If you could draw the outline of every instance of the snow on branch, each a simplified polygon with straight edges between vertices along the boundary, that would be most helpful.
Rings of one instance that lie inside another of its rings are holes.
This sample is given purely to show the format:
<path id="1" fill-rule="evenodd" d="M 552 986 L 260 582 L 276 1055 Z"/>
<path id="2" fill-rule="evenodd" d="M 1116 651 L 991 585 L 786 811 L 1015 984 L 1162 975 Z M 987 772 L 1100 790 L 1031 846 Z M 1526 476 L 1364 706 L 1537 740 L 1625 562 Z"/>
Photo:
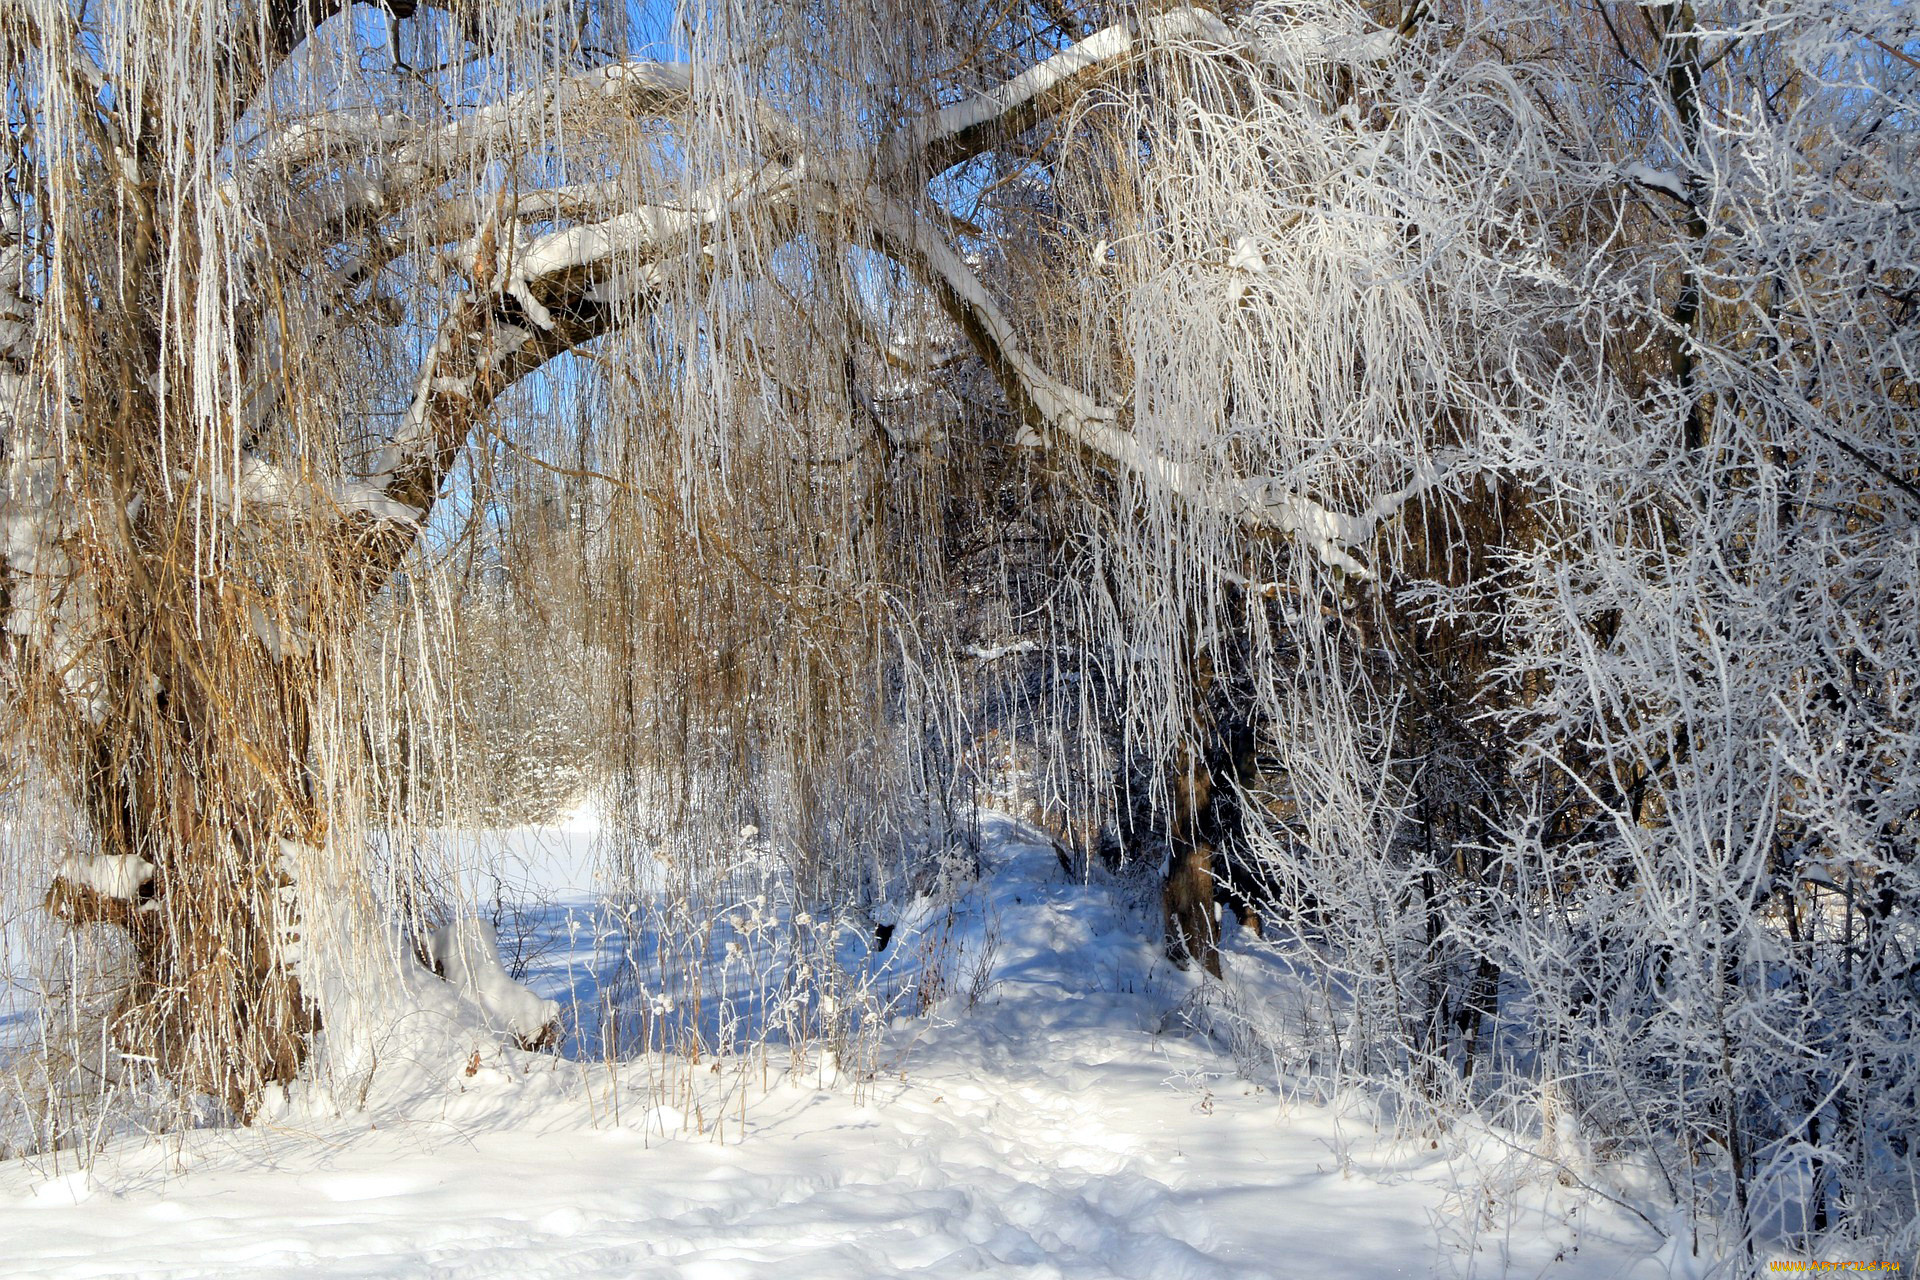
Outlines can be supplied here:
<path id="1" fill-rule="evenodd" d="M 677 203 L 636 206 L 598 222 L 558 230 L 535 239 L 504 265 L 503 287 L 524 305 L 535 324 L 544 329 L 552 328 L 551 315 L 533 296 L 532 282 L 585 271 L 602 278 L 622 265 L 657 261 L 662 250 L 712 226 L 730 214 L 756 209 L 763 212 L 792 203 L 794 173 L 784 166 L 775 166 L 756 174 L 729 174 L 699 189 L 691 198 Z"/>
<path id="2" fill-rule="evenodd" d="M 403 114 L 339 109 L 296 120 L 269 134 L 237 172 L 225 198 L 239 206 L 244 195 L 311 169 L 313 188 L 272 237 L 280 252 L 306 256 L 316 242 L 330 242 L 350 232 L 358 234 L 437 194 L 446 180 L 481 158 L 504 153 L 515 136 L 562 119 L 581 124 L 598 119 L 676 118 L 692 101 L 692 68 L 687 64 L 637 59 L 599 67 L 518 92 L 403 143 L 416 127 Z M 614 184 L 594 183 L 523 193 L 502 193 L 499 201 L 537 216 L 577 216 L 602 209 L 617 192 Z M 438 237 L 459 226 L 473 227 L 476 198 L 470 194 L 429 211 L 423 226 Z M 775 138 L 781 147 L 791 148 L 790 128 L 782 124 Z M 350 156 L 355 162 L 343 173 L 342 161 Z M 468 213 L 463 225 L 454 215 Z"/>
<path id="3" fill-rule="evenodd" d="M 502 247 L 492 286 L 494 297 L 513 300 L 527 324 L 501 323 L 490 307 L 484 316 L 471 307 L 444 332 L 425 360 L 412 408 L 395 438 L 378 452 L 362 483 L 381 493 L 390 492 L 399 476 L 427 450 L 446 447 L 446 409 L 457 406 L 465 423 L 512 380 L 508 368 L 518 361 L 521 373 L 602 329 L 604 322 L 566 333 L 553 312 L 557 302 L 588 303 L 600 312 L 633 297 L 611 297 L 653 283 L 651 273 L 728 215 L 792 203 L 791 173 L 777 167 L 761 175 L 730 175 L 710 184 L 682 204 L 641 206 L 598 222 L 551 232 L 515 252 Z M 535 347 L 552 347 L 534 360 L 531 355 Z M 475 357 L 476 340 L 485 337 L 479 357 Z M 529 343 L 537 330 L 544 342 Z"/>
<path id="4" fill-rule="evenodd" d="M 470 244 L 484 287 L 475 300 L 456 310 L 423 360 L 413 401 L 397 432 L 375 451 L 365 473 L 330 482 L 245 451 L 232 480 L 213 478 L 213 500 L 237 518 L 249 510 L 280 522 L 311 519 L 417 527 L 437 486 L 436 477 L 480 413 L 509 385 L 556 354 L 604 332 L 616 302 L 634 303 L 660 283 L 660 266 L 727 217 L 793 207 L 794 173 L 781 165 L 757 173 L 726 175 L 678 203 L 642 206 L 590 223 L 564 228 L 516 245 L 494 218 Z"/>
<path id="5" fill-rule="evenodd" d="M 415 184 L 492 148 L 519 131 L 557 117 L 597 116 L 630 119 L 679 115 L 691 101 L 692 69 L 689 64 L 650 60 L 630 60 L 581 71 L 510 95 L 465 114 L 399 149 L 383 163 L 383 187 L 396 190 Z M 418 126 L 404 114 L 361 110 L 330 110 L 296 120 L 265 136 L 245 172 L 255 177 L 335 160 L 344 151 L 371 153 L 417 131 Z"/>
<path id="6" fill-rule="evenodd" d="M 1242 481 L 1236 487 L 1247 521 L 1280 531 L 1307 544 L 1324 561 L 1361 580 L 1371 580 L 1374 575 L 1351 552 L 1367 544 L 1381 524 L 1395 516 L 1411 501 L 1440 481 L 1441 470 L 1430 463 L 1420 466 L 1405 487 L 1379 498 L 1359 515 L 1344 515 L 1293 491 L 1275 478 L 1260 478 Z"/>
<path id="7" fill-rule="evenodd" d="M 1636 162 L 1625 165 L 1620 171 L 1623 178 L 1636 185 L 1660 192 L 1684 204 L 1691 204 L 1692 200 L 1682 178 L 1675 173 L 1655 169 L 1643 163 Z"/>
<path id="8" fill-rule="evenodd" d="M 1193 7 L 1185 7 L 1151 18 L 1139 32 L 1125 23 L 1107 27 L 993 88 L 946 107 L 911 126 L 901 149 L 906 159 L 927 159 L 937 173 L 988 148 L 988 138 L 1010 125 L 1016 133 L 1058 108 L 1095 73 L 1133 53 L 1143 45 L 1187 39 L 1206 39 L 1222 45 L 1233 42 L 1233 32 L 1216 13 Z"/>
<path id="9" fill-rule="evenodd" d="M 1182 500 L 1222 514 L 1249 527 L 1267 529 L 1296 539 L 1329 565 L 1363 581 L 1375 576 L 1354 554 L 1383 523 L 1438 479 L 1437 471 L 1423 467 L 1406 487 L 1377 501 L 1359 515 L 1344 515 L 1292 490 L 1273 477 L 1220 481 L 1199 474 L 1194 468 L 1155 452 L 1121 424 L 1119 412 L 1051 377 L 1023 347 L 1014 326 L 963 258 L 930 224 L 901 202 L 872 198 L 864 206 L 882 249 L 915 271 L 936 294 L 994 374 L 1017 410 L 1041 431 L 1159 487 Z"/>
<path id="10" fill-rule="evenodd" d="M 291 122 L 265 138 L 241 173 L 242 185 L 257 185 L 273 176 L 316 165 L 321 170 L 325 197 L 340 202 L 338 162 L 344 153 L 362 157 L 371 169 L 357 180 L 342 208 L 331 210 L 331 220 L 386 216 L 411 199 L 432 193 L 445 178 L 480 157 L 503 152 L 514 137 L 566 120 L 577 126 L 597 121 L 674 120 L 684 116 L 693 103 L 694 72 L 690 63 L 637 59 L 591 68 L 518 92 L 473 110 L 409 143 L 393 147 L 417 128 L 404 114 L 356 110 L 332 110 Z M 779 160 L 797 154 L 802 144 L 798 128 L 757 99 L 748 104 L 747 118 L 758 132 L 761 151 Z M 560 212 L 583 199 L 600 205 L 620 190 L 616 184 L 597 183 L 501 197 L 539 212 L 541 203 L 559 201 Z"/>
<path id="11" fill-rule="evenodd" d="M 62 861 L 57 872 L 57 878 L 102 897 L 131 900 L 138 896 L 143 885 L 153 877 L 155 866 L 136 855 L 85 854 L 69 856 Z"/>
<path id="12" fill-rule="evenodd" d="M 786 156 L 755 170 L 722 175 L 679 201 L 620 207 L 628 190 L 615 180 L 504 194 L 487 207 L 473 194 L 456 197 L 427 212 L 424 225 L 434 242 L 456 240 L 462 228 L 478 227 L 456 253 L 479 287 L 473 300 L 450 316 L 423 362 L 413 402 L 397 432 L 375 452 L 364 475 L 323 483 L 251 454 L 243 454 L 234 480 L 216 484 L 215 502 L 236 514 L 247 506 L 280 520 L 322 515 L 412 527 L 422 518 L 453 449 L 498 392 L 550 357 L 605 331 L 613 305 L 643 296 L 662 283 L 660 266 L 726 217 L 780 215 L 794 206 L 799 131 L 757 103 L 751 116 L 764 140 Z M 531 118 L 564 115 L 673 116 L 691 102 L 692 68 L 682 63 L 634 61 L 594 69 L 511 95 L 400 149 L 332 206 L 324 223 L 336 229 L 378 221 L 436 185 L 458 162 L 496 147 Z M 340 147 L 376 149 L 404 127 L 396 116 L 335 111 L 291 126 L 260 149 L 250 173 L 323 164 Z M 520 218 L 584 220 L 528 239 Z M 557 305 L 579 313 L 563 324 L 554 313 Z"/>
<path id="13" fill-rule="evenodd" d="M 143 889 L 153 877 L 156 869 L 152 863 L 135 855 L 78 854 L 61 860 L 45 895 L 44 904 L 55 917 L 74 927 L 98 923 L 118 925 L 132 932 L 154 904 L 140 901 Z"/>
<path id="14" fill-rule="evenodd" d="M 428 942 L 427 955 L 433 969 L 476 1006 L 490 1026 L 509 1035 L 525 1047 L 538 1047 L 553 1043 L 559 1034 L 559 1003 L 540 996 L 508 974 L 500 956 L 494 925 L 478 918 L 467 918 L 448 923 L 435 930 Z"/>
<path id="15" fill-rule="evenodd" d="M 249 509 L 282 521 L 305 517 L 363 514 L 386 520 L 413 521 L 422 513 L 391 501 L 384 493 L 362 481 L 348 480 L 327 484 L 250 452 L 243 452 L 232 481 L 216 474 L 211 484 L 214 505 L 240 519 Z"/>

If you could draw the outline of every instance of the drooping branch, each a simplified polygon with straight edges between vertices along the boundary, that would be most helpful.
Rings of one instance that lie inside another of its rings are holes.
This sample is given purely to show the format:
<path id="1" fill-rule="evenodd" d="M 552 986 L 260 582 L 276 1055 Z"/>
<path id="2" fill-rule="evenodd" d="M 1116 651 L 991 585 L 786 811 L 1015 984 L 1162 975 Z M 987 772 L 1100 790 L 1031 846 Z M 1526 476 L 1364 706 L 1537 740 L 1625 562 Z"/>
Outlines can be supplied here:
<path id="1" fill-rule="evenodd" d="M 875 198 L 865 202 L 869 223 L 882 250 L 911 269 L 935 295 L 995 377 L 1012 406 L 1044 442 L 1080 449 L 1102 464 L 1127 472 L 1166 492 L 1246 526 L 1293 537 L 1329 565 L 1364 581 L 1374 574 L 1353 554 L 1371 540 L 1376 529 L 1437 480 L 1438 472 L 1423 467 L 1402 490 L 1380 499 L 1359 515 L 1345 515 L 1291 489 L 1277 477 L 1215 478 L 1145 447 L 1124 424 L 1122 413 L 1056 380 L 1025 350 L 1015 327 L 970 266 L 930 222 L 903 203 Z"/>
<path id="2" fill-rule="evenodd" d="M 552 358 L 603 335 L 617 322 L 641 313 L 664 282 L 665 265 L 700 251 L 716 227 L 730 217 L 770 218 L 795 206 L 795 171 L 776 164 L 756 173 L 723 177 L 676 203 L 634 207 L 597 222 L 561 229 L 516 245 L 508 238 L 516 224 L 495 221 L 469 245 L 472 272 L 488 287 L 449 315 L 417 374 L 415 396 L 398 430 L 374 454 L 367 472 L 328 484 L 253 455 L 244 456 L 236 487 L 218 494 L 229 509 L 254 511 L 276 519 L 339 520 L 349 527 L 373 532 L 381 553 L 357 562 L 353 571 L 374 585 L 398 564 L 470 434 L 501 394 Z"/>
<path id="3" fill-rule="evenodd" d="M 1016 326 L 940 228 L 914 205 L 883 190 L 856 198 L 882 250 L 908 267 L 933 293 L 1002 387 L 1011 405 L 1046 444 L 1062 444 L 1240 524 L 1296 539 L 1327 564 L 1363 581 L 1374 575 L 1353 553 L 1368 544 L 1377 528 L 1438 480 L 1437 470 L 1422 466 L 1399 491 L 1382 497 L 1356 516 L 1338 512 L 1294 490 L 1277 476 L 1209 477 L 1142 444 L 1124 422 L 1124 413 L 1054 379 L 1023 346 Z M 1231 48 L 1236 34 L 1216 13 L 1187 6 L 1153 17 L 1140 28 L 1111 25 L 1006 81 L 909 124 L 885 144 L 890 178 L 924 180 L 1017 138 L 1044 121 L 1068 111 L 1078 99 L 1138 52 L 1152 45 L 1186 41 Z"/>

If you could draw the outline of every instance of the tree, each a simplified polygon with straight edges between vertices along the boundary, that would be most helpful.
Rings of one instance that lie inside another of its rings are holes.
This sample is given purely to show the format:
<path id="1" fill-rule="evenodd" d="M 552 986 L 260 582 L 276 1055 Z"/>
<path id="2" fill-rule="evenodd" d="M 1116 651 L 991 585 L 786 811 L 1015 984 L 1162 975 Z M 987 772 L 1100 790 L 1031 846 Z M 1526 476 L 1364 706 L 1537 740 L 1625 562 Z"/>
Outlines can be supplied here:
<path id="1" fill-rule="evenodd" d="M 118 1022 L 121 1041 L 244 1114 L 261 1086 L 298 1070 L 313 1017 L 284 953 L 291 850 L 327 847 L 340 810 L 326 762 L 330 707 L 355 628 L 411 552 L 495 402 L 552 360 L 614 331 L 674 325 L 675 377 L 740 377 L 717 296 L 743 268 L 852 306 L 851 251 L 886 254 L 931 290 L 984 359 L 1020 417 L 1058 442 L 1142 475 L 1173 475 L 1121 431 L 1115 411 L 1046 373 L 939 223 L 925 185 L 1063 108 L 1144 42 L 1229 39 L 1218 18 L 1192 9 L 1106 30 L 999 85 L 897 121 L 853 120 L 860 146 L 821 132 L 811 73 L 783 69 L 742 84 L 747 66 L 607 56 L 622 15 L 465 5 L 444 13 L 389 2 L 383 27 L 340 5 L 277 3 L 174 12 L 52 2 L 15 7 L 5 24 L 12 153 L 6 240 L 9 679 L 23 724 L 85 818 L 94 842 L 67 861 L 50 900 L 68 920 L 112 922 L 133 937 L 137 975 Z M 1308 508 L 1252 488 L 1232 499 L 1259 518 L 1294 528 Z M 736 453 L 756 444 L 745 423 L 716 436 Z M 820 257 L 791 269 L 780 258 L 802 242 Z"/>

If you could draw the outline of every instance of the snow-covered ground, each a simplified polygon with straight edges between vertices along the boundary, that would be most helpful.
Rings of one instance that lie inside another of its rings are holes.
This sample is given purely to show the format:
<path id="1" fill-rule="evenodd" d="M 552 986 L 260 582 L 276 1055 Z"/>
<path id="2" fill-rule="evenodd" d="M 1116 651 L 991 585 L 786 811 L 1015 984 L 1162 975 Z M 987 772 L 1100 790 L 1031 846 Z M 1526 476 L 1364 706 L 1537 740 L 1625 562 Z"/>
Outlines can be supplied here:
<path id="1" fill-rule="evenodd" d="M 1642 1226 L 1544 1186 L 1524 1193 L 1525 1211 L 1494 1204 L 1458 1178 L 1443 1146 L 1378 1140 L 1356 1111 L 1287 1104 L 1237 1074 L 1219 1046 L 1167 1014 L 1191 979 L 1170 972 L 1110 891 L 1066 882 L 1051 850 L 1010 822 L 992 819 L 983 881 L 926 930 L 945 929 L 963 946 L 948 993 L 926 1018 L 896 1018 L 871 1079 L 839 1073 L 817 1052 L 798 1071 L 654 1060 L 619 1065 L 523 1054 L 454 1073 L 438 1103 L 406 1114 L 279 1122 L 111 1146 L 86 1172 L 48 1159 L 0 1165 L 0 1276 L 187 1276 L 853 1278 L 897 1276 L 1144 1277 L 1517 1275 L 1563 1277 L 1689 1274 Z M 591 1006 L 592 951 L 574 945 L 547 949 L 531 971 L 543 994 Z M 590 906 L 548 914 L 577 937 Z M 578 838 L 557 840 L 557 865 L 579 868 Z M 914 947 L 934 936 L 906 929 L 896 946 Z"/>

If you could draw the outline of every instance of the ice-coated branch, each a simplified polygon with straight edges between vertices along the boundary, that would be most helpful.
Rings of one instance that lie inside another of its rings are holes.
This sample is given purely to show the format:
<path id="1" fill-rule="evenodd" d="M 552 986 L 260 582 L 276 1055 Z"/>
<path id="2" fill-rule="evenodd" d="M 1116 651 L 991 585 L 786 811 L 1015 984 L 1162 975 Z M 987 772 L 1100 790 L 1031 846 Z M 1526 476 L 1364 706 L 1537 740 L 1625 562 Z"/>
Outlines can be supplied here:
<path id="1" fill-rule="evenodd" d="M 750 214 L 763 217 L 793 204 L 793 173 L 777 166 L 758 174 L 725 176 L 680 204 L 637 207 L 603 221 L 551 232 L 514 251 L 503 247 L 486 302 L 465 305 L 448 321 L 423 364 L 414 401 L 398 433 L 375 454 L 368 472 L 351 483 L 354 502 L 373 515 L 376 502 L 422 514 L 456 450 L 480 415 L 503 390 L 553 356 L 602 334 L 621 310 L 644 301 L 665 262 L 683 256 L 727 217 Z"/>
<path id="2" fill-rule="evenodd" d="M 1358 515 L 1344 515 L 1299 494 L 1275 478 L 1257 478 L 1239 482 L 1227 490 L 1243 502 L 1247 521 L 1279 531 L 1308 545 L 1327 564 L 1337 566 L 1352 577 L 1370 581 L 1375 575 L 1352 554 L 1369 543 L 1381 525 L 1396 516 L 1407 504 L 1438 482 L 1441 474 L 1438 468 L 1428 464 L 1418 467 L 1409 482 L 1400 489 L 1377 499 Z"/>
<path id="3" fill-rule="evenodd" d="M 787 166 L 773 165 L 756 173 L 726 174 L 679 202 L 633 206 L 600 221 L 558 230 L 538 237 L 516 251 L 507 252 L 501 267 L 501 283 L 526 309 L 537 326 L 551 327 L 544 308 L 535 297 L 532 282 L 586 272 L 602 283 L 623 266 L 638 268 L 661 261 L 665 249 L 701 234 L 728 216 L 751 213 L 766 217 L 792 205 L 797 174 Z"/>
<path id="4" fill-rule="evenodd" d="M 251 513 L 279 521 L 308 520 L 361 516 L 397 521 L 415 521 L 422 513 L 391 500 L 379 486 L 359 477 L 329 483 L 249 451 L 241 453 L 233 479 L 217 474 L 210 481 L 211 497 L 215 506 L 241 520 Z"/>
<path id="5" fill-rule="evenodd" d="M 395 434 L 375 452 L 365 473 L 330 481 L 243 451 L 234 478 L 214 477 L 212 500 L 238 518 L 250 512 L 274 520 L 418 525 L 457 446 L 486 407 L 512 383 L 560 352 L 596 337 L 611 323 L 616 307 L 637 303 L 661 283 L 660 268 L 727 217 L 791 208 L 795 192 L 793 171 L 776 165 L 758 173 L 728 175 L 676 203 L 633 207 L 598 221 L 557 230 L 518 244 L 503 241 L 497 218 L 469 245 L 484 292 L 450 316 L 423 361 L 410 408 Z"/>
<path id="6" fill-rule="evenodd" d="M 1625 165 L 1620 171 L 1623 178 L 1634 185 L 1659 192 L 1683 204 L 1691 205 L 1693 201 L 1681 176 L 1673 172 L 1656 169 L 1643 163 L 1636 162 Z"/>
<path id="7" fill-rule="evenodd" d="M 864 207 L 877 241 L 887 253 L 911 268 L 934 293 L 998 380 L 1010 403 L 1046 442 L 1073 446 L 1182 500 L 1216 512 L 1249 527 L 1269 530 L 1294 538 L 1326 563 L 1358 579 L 1374 576 L 1354 553 L 1370 540 L 1377 528 L 1438 478 L 1431 469 L 1422 469 L 1408 486 L 1375 502 L 1359 515 L 1344 515 L 1292 490 L 1275 477 L 1217 480 L 1147 447 L 1122 424 L 1120 412 L 1051 377 L 1022 345 L 1016 328 L 968 264 L 931 223 L 902 202 L 869 198 Z"/>

